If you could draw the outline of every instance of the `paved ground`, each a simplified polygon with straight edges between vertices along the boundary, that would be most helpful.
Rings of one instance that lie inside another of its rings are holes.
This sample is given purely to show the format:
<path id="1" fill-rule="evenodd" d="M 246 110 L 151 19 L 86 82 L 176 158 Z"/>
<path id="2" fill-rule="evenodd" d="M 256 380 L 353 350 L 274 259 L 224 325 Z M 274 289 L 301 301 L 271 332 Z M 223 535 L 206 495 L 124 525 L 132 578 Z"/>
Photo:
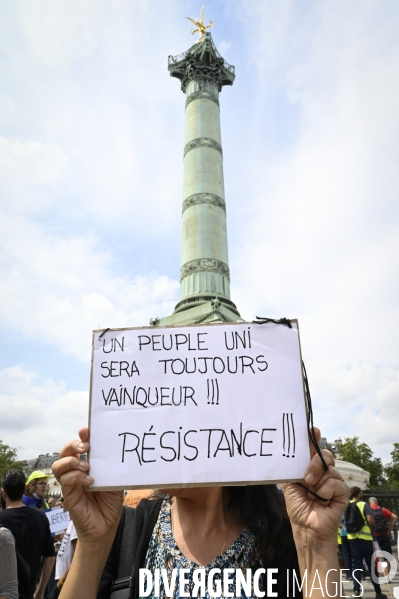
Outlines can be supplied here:
<path id="1" fill-rule="evenodd" d="M 399 599 L 399 573 L 397 573 L 394 579 L 391 583 L 381 585 L 382 592 L 386 594 L 389 599 Z M 364 588 L 364 592 L 362 596 L 365 599 L 375 599 L 375 593 L 374 588 L 368 577 L 367 579 L 362 581 L 362 584 Z M 353 583 L 350 581 L 344 581 L 344 590 L 346 595 L 352 598 L 353 590 Z M 394 588 L 397 587 L 396 593 L 394 595 Z"/>

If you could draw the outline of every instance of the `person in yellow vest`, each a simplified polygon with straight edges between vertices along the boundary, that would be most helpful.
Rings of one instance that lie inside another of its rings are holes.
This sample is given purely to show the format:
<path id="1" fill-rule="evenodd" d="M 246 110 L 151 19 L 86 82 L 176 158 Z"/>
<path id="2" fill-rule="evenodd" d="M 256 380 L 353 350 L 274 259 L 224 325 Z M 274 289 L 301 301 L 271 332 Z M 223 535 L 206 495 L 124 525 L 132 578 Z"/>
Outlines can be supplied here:
<path id="1" fill-rule="evenodd" d="M 358 487 L 354 485 L 351 489 L 350 502 L 355 502 L 363 518 L 364 524 L 357 532 L 348 532 L 347 535 L 349 541 L 353 564 L 354 596 L 362 596 L 360 584 L 363 571 L 363 559 L 365 560 L 370 574 L 375 565 L 370 562 L 374 551 L 373 544 L 373 539 L 371 529 L 374 523 L 372 512 L 368 504 L 362 500 L 362 490 Z M 376 599 L 388 599 L 387 595 L 381 592 L 381 588 L 379 584 L 375 583 L 371 577 L 376 594 Z"/>

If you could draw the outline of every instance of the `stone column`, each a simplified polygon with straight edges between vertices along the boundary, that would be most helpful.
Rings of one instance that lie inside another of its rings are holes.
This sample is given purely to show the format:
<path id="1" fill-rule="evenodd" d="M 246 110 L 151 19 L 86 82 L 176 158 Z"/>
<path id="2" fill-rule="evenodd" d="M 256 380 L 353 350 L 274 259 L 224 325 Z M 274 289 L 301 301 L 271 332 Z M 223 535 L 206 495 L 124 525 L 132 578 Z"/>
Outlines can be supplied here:
<path id="1" fill-rule="evenodd" d="M 182 224 L 181 301 L 194 294 L 220 296 L 230 299 L 230 286 L 228 260 L 226 220 L 226 207 L 224 197 L 223 163 L 218 96 L 219 92 L 215 83 L 202 79 L 195 79 L 190 82 L 186 88 L 183 207 Z"/>
<path id="2" fill-rule="evenodd" d="M 182 216 L 182 254 L 180 274 L 181 296 L 173 315 L 152 321 L 153 324 L 167 324 L 197 322 L 216 320 L 235 321 L 241 317 L 230 297 L 230 278 L 228 258 L 222 146 L 220 124 L 219 94 L 224 85 L 232 85 L 235 77 L 234 68 L 226 63 L 216 49 L 210 33 L 206 33 L 202 39 L 182 55 L 168 58 L 170 75 L 179 79 L 186 97 L 185 112 L 184 173 Z"/>

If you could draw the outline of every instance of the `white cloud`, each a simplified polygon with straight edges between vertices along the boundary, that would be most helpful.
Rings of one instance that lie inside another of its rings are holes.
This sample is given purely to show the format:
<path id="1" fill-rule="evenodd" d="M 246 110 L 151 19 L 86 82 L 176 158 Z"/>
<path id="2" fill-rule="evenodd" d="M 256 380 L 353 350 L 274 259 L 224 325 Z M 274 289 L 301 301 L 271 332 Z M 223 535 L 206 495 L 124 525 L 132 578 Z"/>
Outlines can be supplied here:
<path id="1" fill-rule="evenodd" d="M 8 196 L 11 202 L 9 209 L 25 214 L 37 211 L 52 204 L 53 198 L 47 189 L 59 180 L 63 180 L 68 171 L 69 157 L 59 144 L 45 143 L 38 141 L 22 141 L 18 139 L 12 139 L 0 136 L 0 178 L 2 182 L 4 196 Z"/>
<path id="2" fill-rule="evenodd" d="M 128 277 L 114 274 L 112 255 L 103 250 L 99 241 L 93 235 L 60 237 L 35 224 L 3 215 L 1 229 L 4 253 L 0 286 L 3 301 L 1 318 L 4 326 L 29 337 L 33 337 L 57 347 L 80 360 L 90 361 L 91 331 L 99 327 L 140 326 L 149 322 L 150 317 L 171 313 L 177 300 L 178 282 L 161 275 Z"/>
<path id="3" fill-rule="evenodd" d="M 398 441 L 398 432 L 396 424 L 399 417 L 399 367 L 394 368 L 367 363 L 354 363 L 347 367 L 334 365 L 327 361 L 323 367 L 314 359 L 311 374 L 310 383 L 314 407 L 318 425 L 331 440 L 357 435 L 371 447 L 377 457 L 381 457 L 386 462 L 390 461 L 390 454 L 393 443 Z"/>
<path id="4" fill-rule="evenodd" d="M 19 366 L 0 370 L 0 383 L 2 391 L 0 396 L 1 410 L 0 439 L 5 443 L 18 449 L 18 458 L 23 459 L 33 458 L 46 451 L 58 451 L 69 439 L 77 437 L 77 429 L 86 424 L 88 417 L 88 391 L 66 391 L 64 382 L 56 383 L 51 380 L 44 381 L 40 384 L 35 384 L 36 375 L 23 369 Z"/>
<path id="5" fill-rule="evenodd" d="M 184 39 L 184 20 L 175 18 L 176 7 L 161 5 L 154 10 L 146 2 L 132 3 L 122 0 L 115 5 L 90 0 L 83 6 L 77 3 L 49 7 L 47 2 L 39 0 L 34 8 L 22 2 L 8 7 L 7 26 L 0 24 L 5 90 L 0 96 L 0 126 L 4 132 L 0 137 L 0 177 L 2 192 L 0 231 L 3 251 L 0 260 L 0 284 L 3 300 L 1 319 L 4 327 L 62 349 L 79 360 L 89 360 L 91 329 L 100 327 L 144 325 L 151 316 L 170 314 L 177 300 L 178 283 L 163 274 L 163 266 L 151 261 L 151 245 L 161 232 L 171 235 L 179 209 L 181 189 L 184 99 L 177 81 L 170 81 L 167 70 L 167 52 L 180 52 L 177 40 Z M 153 33 L 154 17 L 164 25 Z M 129 251 L 129 271 L 121 273 Z"/>
<path id="6" fill-rule="evenodd" d="M 238 255 L 234 255 L 237 285 L 233 298 L 244 315 L 287 316 L 300 318 L 303 354 L 310 378 L 316 417 L 324 426 L 324 434 L 334 437 L 357 434 L 386 459 L 398 435 L 394 418 L 399 399 L 396 389 L 399 368 L 396 336 L 392 333 L 399 327 L 398 292 L 399 254 L 397 250 L 399 227 L 397 198 L 399 146 L 399 117 L 395 107 L 399 102 L 399 80 L 395 75 L 399 61 L 399 47 L 395 35 L 399 14 L 397 4 L 387 2 L 385 15 L 373 3 L 365 2 L 361 13 L 346 3 L 310 3 L 308 11 L 299 14 L 294 3 L 240 3 L 245 26 L 252 24 L 254 34 L 247 39 L 260 82 L 249 118 L 248 195 L 254 199 L 242 225 L 244 231 Z M 291 118 L 293 109 L 296 115 L 288 132 L 284 129 L 284 116 Z M 274 131 L 274 119 L 280 119 L 281 140 Z M 273 146 L 266 140 L 271 137 L 276 140 Z"/>
<path id="7" fill-rule="evenodd" d="M 75 3 L 49 8 L 47 2 L 39 0 L 34 8 L 24 2 L 10 7 L 6 25 L 0 26 L 3 53 L 3 85 L 6 90 L 0 97 L 0 126 L 4 132 L 2 139 L 2 171 L 0 177 L 4 179 L 8 210 L 34 212 L 73 224 L 90 220 L 91 225 L 143 235 L 144 231 L 153 236 L 170 228 L 174 220 L 171 205 L 178 211 L 181 196 L 184 100 L 177 81 L 170 81 L 167 69 L 167 53 L 182 51 L 176 40 L 184 40 L 184 20 L 176 18 L 176 6 L 159 5 L 154 10 L 145 2 L 120 2 L 116 4 L 88 1 L 84 7 Z M 154 20 L 163 24 L 154 33 Z"/>

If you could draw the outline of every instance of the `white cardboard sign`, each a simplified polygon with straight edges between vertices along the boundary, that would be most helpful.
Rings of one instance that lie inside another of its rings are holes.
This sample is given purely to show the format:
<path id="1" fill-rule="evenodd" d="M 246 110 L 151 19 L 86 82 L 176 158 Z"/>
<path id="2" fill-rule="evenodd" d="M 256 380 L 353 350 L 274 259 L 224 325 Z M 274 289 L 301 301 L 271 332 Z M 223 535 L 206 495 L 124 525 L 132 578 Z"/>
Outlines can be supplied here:
<path id="1" fill-rule="evenodd" d="M 93 332 L 93 346 L 90 406 L 90 474 L 94 479 L 92 490 L 107 488 L 157 488 L 179 486 L 244 484 L 301 480 L 310 458 L 298 327 L 296 321 L 292 321 L 292 328 L 275 323 L 259 324 L 244 323 L 106 330 Z"/>
<path id="2" fill-rule="evenodd" d="M 63 507 L 59 507 L 45 512 L 50 524 L 51 533 L 59 533 L 64 532 L 68 528 L 70 521 L 70 516 L 68 511 L 64 511 Z"/>

